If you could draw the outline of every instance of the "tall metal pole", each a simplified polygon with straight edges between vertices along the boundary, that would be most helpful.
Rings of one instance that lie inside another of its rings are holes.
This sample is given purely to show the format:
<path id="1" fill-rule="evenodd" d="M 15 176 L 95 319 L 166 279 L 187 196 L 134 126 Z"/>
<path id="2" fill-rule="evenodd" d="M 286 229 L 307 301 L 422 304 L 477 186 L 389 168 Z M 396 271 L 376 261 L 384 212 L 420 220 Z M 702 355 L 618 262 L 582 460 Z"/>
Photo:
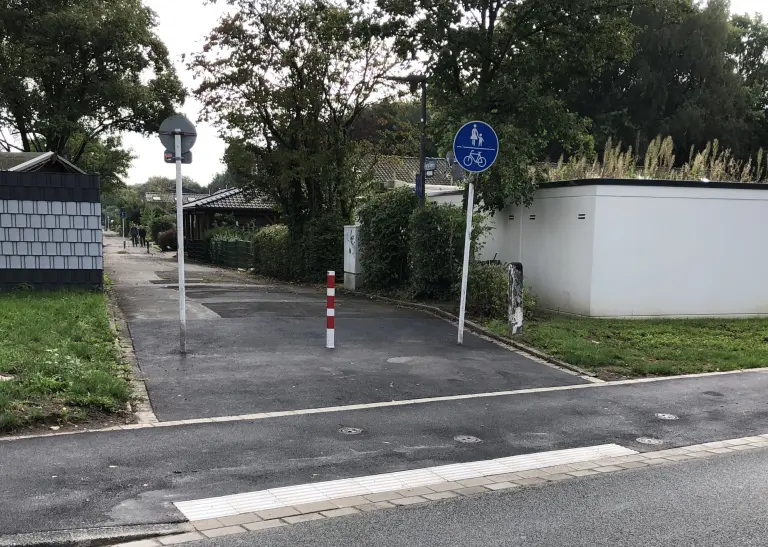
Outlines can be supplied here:
<path id="1" fill-rule="evenodd" d="M 182 354 L 186 353 L 186 325 L 185 300 L 184 247 L 183 211 L 182 184 L 182 161 L 181 130 L 177 129 L 174 135 L 175 141 L 176 179 L 176 217 L 178 250 L 177 254 L 178 266 L 178 281 L 179 303 L 180 325 L 180 351 Z"/>
<path id="2" fill-rule="evenodd" d="M 471 243 L 472 223 L 473 215 L 474 188 L 471 174 L 468 178 L 468 186 L 467 209 L 465 237 L 463 263 L 461 283 L 460 303 L 458 333 L 458 344 L 463 344 L 463 340 L 465 316 L 468 276 L 469 263 Z"/>
<path id="3" fill-rule="evenodd" d="M 426 187 L 426 172 L 425 168 L 426 154 L 426 137 L 427 107 L 426 79 L 421 81 L 421 117 L 420 152 L 420 170 L 421 192 L 419 196 L 419 201 L 420 205 L 425 205 Z"/>

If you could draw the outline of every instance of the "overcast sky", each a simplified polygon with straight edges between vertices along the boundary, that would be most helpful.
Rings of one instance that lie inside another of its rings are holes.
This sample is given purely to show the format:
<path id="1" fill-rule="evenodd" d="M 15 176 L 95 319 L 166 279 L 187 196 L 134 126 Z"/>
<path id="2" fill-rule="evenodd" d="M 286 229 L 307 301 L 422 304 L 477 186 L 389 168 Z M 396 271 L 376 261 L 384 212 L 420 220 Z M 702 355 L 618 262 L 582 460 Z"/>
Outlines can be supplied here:
<path id="1" fill-rule="evenodd" d="M 158 33 L 168 47 L 182 82 L 190 90 L 195 84 L 192 74 L 181 61 L 181 54 L 199 52 L 205 37 L 225 10 L 224 0 L 219 0 L 218 4 L 206 5 L 204 0 L 144 0 L 157 13 L 159 20 Z M 190 119 L 197 123 L 198 136 L 193 153 L 193 164 L 184 167 L 185 174 L 202 184 L 208 184 L 216 173 L 225 170 L 222 161 L 225 146 L 213 128 L 197 121 L 201 105 L 192 98 L 188 98 L 182 110 Z M 163 163 L 163 148 L 157 137 L 145 138 L 135 134 L 127 134 L 124 138 L 125 145 L 132 148 L 137 157 L 127 179 L 128 184 L 141 184 L 154 175 L 175 177 L 175 165 Z M 731 0 L 732 12 L 741 13 L 761 12 L 768 18 L 768 0 Z"/>

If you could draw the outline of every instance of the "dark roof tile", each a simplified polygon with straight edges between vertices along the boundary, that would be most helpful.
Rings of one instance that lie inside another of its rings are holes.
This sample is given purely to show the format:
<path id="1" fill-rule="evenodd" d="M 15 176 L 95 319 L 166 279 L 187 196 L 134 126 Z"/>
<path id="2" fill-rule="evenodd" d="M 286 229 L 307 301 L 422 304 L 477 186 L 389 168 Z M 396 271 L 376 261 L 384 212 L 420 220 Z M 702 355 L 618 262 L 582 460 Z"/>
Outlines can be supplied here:
<path id="1" fill-rule="evenodd" d="M 184 209 L 243 209 L 272 210 L 276 207 L 274 201 L 262 194 L 247 195 L 241 188 L 234 188 L 220 191 L 184 205 Z"/>

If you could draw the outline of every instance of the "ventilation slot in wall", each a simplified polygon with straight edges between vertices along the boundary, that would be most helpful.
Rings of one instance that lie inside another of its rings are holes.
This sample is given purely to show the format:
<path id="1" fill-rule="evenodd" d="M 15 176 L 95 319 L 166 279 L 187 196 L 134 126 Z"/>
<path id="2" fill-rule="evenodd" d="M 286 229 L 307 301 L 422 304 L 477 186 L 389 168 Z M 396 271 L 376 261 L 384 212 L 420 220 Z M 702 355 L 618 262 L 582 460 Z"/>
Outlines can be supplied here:
<path id="1" fill-rule="evenodd" d="M 509 220 L 513 220 L 515 219 L 515 215 L 509 215 L 508 218 Z"/>
<path id="2" fill-rule="evenodd" d="M 580 214 L 578 214 L 578 219 L 586 219 L 586 214 L 582 213 Z"/>
<path id="3" fill-rule="evenodd" d="M 536 215 L 534 214 L 530 215 L 529 218 L 530 220 L 534 220 L 536 219 Z"/>

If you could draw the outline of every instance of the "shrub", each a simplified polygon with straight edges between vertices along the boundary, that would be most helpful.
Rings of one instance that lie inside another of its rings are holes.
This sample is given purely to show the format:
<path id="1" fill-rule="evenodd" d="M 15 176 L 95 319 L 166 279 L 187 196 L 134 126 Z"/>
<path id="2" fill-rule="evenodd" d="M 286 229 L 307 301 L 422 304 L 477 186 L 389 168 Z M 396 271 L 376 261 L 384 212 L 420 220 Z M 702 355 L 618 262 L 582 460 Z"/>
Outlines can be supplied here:
<path id="1" fill-rule="evenodd" d="M 160 215 L 151 217 L 148 222 L 148 233 L 153 241 L 159 243 L 159 234 L 175 227 L 175 218 L 170 215 Z"/>
<path id="2" fill-rule="evenodd" d="M 169 229 L 158 234 L 157 243 L 163 253 L 168 250 L 177 251 L 178 249 L 177 233 L 175 227 Z"/>
<path id="3" fill-rule="evenodd" d="M 438 300 L 446 299 L 453 294 L 462 263 L 465 216 L 461 208 L 451 205 L 439 205 L 428 203 L 423 207 L 417 208 L 411 215 L 409 223 L 409 249 L 410 283 L 414 296 Z"/>
<path id="4" fill-rule="evenodd" d="M 344 241 L 344 220 L 338 215 L 324 215 L 313 219 L 305 226 L 303 236 L 299 245 L 292 246 L 300 249 L 301 262 L 298 266 L 296 273 L 299 279 L 312 282 L 319 282 L 325 280 L 328 269 L 337 272 L 337 277 L 343 277 Z"/>
<path id="5" fill-rule="evenodd" d="M 523 302 L 524 320 L 530 320 L 534 318 L 536 314 L 536 308 L 538 303 L 538 299 L 537 295 L 533 293 L 531 288 L 527 286 L 524 286 L 523 291 Z"/>
<path id="6" fill-rule="evenodd" d="M 470 266 L 468 278 L 467 305 L 467 312 L 473 316 L 491 319 L 506 319 L 508 312 L 508 274 L 507 269 L 504 265 L 473 262 Z"/>
<path id="7" fill-rule="evenodd" d="M 361 208 L 358 214 L 361 223 L 360 242 L 361 262 L 364 266 L 362 276 L 363 285 L 370 291 L 389 290 L 404 286 L 408 281 L 410 270 L 408 261 L 409 243 L 409 226 L 410 218 L 418 203 L 417 197 L 411 188 L 405 187 L 373 195 Z"/>
<path id="8" fill-rule="evenodd" d="M 256 272 L 262 275 L 282 279 L 291 279 L 292 270 L 291 263 L 291 250 L 288 227 L 284 225 L 278 225 L 267 226 L 258 231 L 254 237 L 254 267 Z"/>

